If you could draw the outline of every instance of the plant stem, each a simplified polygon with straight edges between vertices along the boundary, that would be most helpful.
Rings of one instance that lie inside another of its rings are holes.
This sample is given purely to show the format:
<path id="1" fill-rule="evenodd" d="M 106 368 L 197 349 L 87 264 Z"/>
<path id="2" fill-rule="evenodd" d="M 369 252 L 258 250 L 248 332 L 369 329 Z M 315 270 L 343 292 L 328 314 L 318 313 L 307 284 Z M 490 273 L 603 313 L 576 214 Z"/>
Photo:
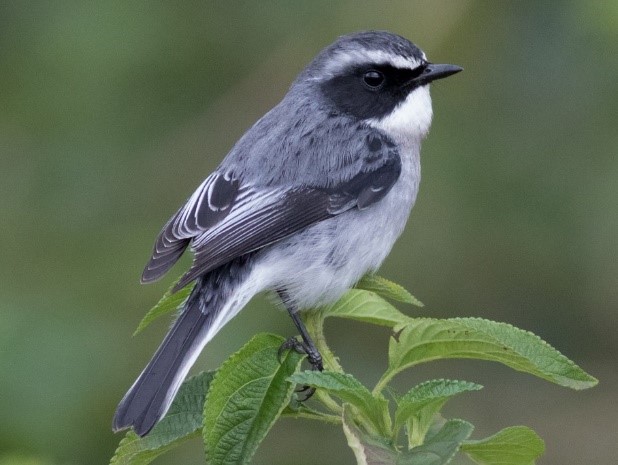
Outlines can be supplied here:
<path id="1" fill-rule="evenodd" d="M 321 354 L 324 366 L 326 370 L 340 373 L 344 372 L 336 357 L 327 345 L 323 329 L 324 317 L 321 311 L 318 310 L 310 312 L 303 312 L 302 317 L 309 333 L 313 337 L 316 347 Z M 342 415 L 342 408 L 328 393 L 321 389 L 318 389 L 315 394 L 316 399 L 320 401 L 325 407 L 339 415 Z"/>
<path id="2" fill-rule="evenodd" d="M 373 395 L 375 396 L 381 393 L 392 378 L 395 374 L 387 370 L 384 374 L 380 379 L 374 388 L 372 392 Z"/>
<path id="3" fill-rule="evenodd" d="M 303 418 L 321 421 L 334 424 L 341 424 L 342 420 L 341 416 L 320 413 L 320 414 L 308 412 L 298 412 L 291 414 L 285 414 L 286 417 L 297 418 Z"/>
<path id="4" fill-rule="evenodd" d="M 344 373 L 342 368 L 337 359 L 326 343 L 323 326 L 324 320 L 323 312 L 317 310 L 316 311 L 303 313 L 303 319 L 309 332 L 314 339 L 315 344 L 322 357 L 324 366 L 328 371 Z"/>

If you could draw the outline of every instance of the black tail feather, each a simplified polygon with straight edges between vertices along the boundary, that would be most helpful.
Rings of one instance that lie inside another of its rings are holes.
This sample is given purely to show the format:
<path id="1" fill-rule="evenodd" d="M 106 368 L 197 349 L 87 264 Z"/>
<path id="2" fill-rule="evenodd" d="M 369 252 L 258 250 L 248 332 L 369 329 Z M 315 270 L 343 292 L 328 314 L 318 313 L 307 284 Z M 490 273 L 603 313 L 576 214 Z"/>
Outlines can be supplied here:
<path id="1" fill-rule="evenodd" d="M 230 312 L 226 319 L 233 317 L 252 296 L 240 290 L 252 267 L 252 253 L 237 258 L 197 279 L 196 284 L 177 319 L 159 347 L 152 359 L 119 404 L 113 420 L 113 429 L 117 431 L 126 428 L 132 427 L 139 436 L 145 436 L 166 413 L 183 380 L 203 347 L 214 334 L 212 330 L 213 323 L 222 311 Z"/>
<path id="2" fill-rule="evenodd" d="M 199 297 L 192 294 L 179 317 L 159 347 L 154 356 L 122 400 L 117 409 L 113 422 L 113 427 L 115 431 L 129 427 L 133 427 L 136 433 L 141 436 L 146 435 L 162 417 L 168 409 L 177 387 L 182 381 L 179 377 L 184 377 L 191 364 L 192 355 L 196 356 L 195 352 L 200 350 L 203 337 L 216 312 L 203 313 L 198 303 Z"/>

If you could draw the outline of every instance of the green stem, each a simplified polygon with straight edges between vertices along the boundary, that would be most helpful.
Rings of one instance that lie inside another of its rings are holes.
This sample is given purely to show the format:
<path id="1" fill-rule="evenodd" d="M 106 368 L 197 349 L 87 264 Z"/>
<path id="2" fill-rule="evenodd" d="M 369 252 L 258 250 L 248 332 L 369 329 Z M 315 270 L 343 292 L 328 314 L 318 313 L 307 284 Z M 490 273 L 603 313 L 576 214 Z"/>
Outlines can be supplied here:
<path id="1" fill-rule="evenodd" d="M 342 407 L 327 393 L 324 390 L 320 389 L 316 391 L 315 395 L 316 400 L 320 401 L 324 406 L 333 412 L 340 414 L 343 412 Z"/>
<path id="2" fill-rule="evenodd" d="M 337 358 L 327 345 L 326 339 L 324 333 L 324 313 L 318 310 L 313 312 L 306 312 L 302 314 L 304 323 L 313 339 L 315 344 L 323 359 L 324 368 L 329 371 L 345 374 L 345 373 Z M 384 413 L 384 422 L 385 428 L 389 431 L 380 431 L 369 421 L 361 414 L 354 415 L 356 421 L 361 424 L 366 432 L 373 436 L 382 436 L 387 437 L 391 435 L 390 427 L 391 421 L 387 408 Z M 342 416 L 343 411 L 342 407 L 323 389 L 317 389 L 315 395 L 316 399 L 322 403 L 325 407 Z"/>
<path id="3" fill-rule="evenodd" d="M 375 396 L 381 393 L 385 388 L 388 383 L 392 379 L 395 374 L 396 373 L 388 371 L 384 373 L 384 374 L 373 389 L 372 394 Z"/>
<path id="4" fill-rule="evenodd" d="M 311 336 L 313 337 L 315 345 L 322 357 L 325 369 L 333 372 L 344 373 L 343 369 L 335 356 L 326 343 L 326 339 L 324 333 L 324 317 L 322 312 L 318 310 L 315 311 L 302 313 L 303 319 Z"/>
<path id="5" fill-rule="evenodd" d="M 334 424 L 341 424 L 342 420 L 341 416 L 320 413 L 302 412 L 299 412 L 291 414 L 285 414 L 286 417 L 297 418 L 303 418 L 321 421 Z"/>
<path id="6" fill-rule="evenodd" d="M 323 363 L 326 370 L 340 373 L 344 373 L 342 368 L 334 354 L 327 345 L 323 327 L 324 317 L 321 311 L 315 310 L 316 311 L 303 312 L 302 317 L 309 333 L 312 337 L 316 346 L 322 357 Z M 331 411 L 341 415 L 343 410 L 341 406 L 323 389 L 318 389 L 315 394 L 315 398 Z"/>

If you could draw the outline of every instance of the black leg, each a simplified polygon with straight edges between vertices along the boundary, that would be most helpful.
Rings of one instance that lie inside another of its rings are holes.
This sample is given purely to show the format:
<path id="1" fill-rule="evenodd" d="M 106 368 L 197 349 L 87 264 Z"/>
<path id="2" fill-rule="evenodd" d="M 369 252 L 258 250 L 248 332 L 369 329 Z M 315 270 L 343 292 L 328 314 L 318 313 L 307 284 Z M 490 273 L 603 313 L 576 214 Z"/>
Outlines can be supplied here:
<path id="1" fill-rule="evenodd" d="M 289 302 L 286 291 L 282 290 L 278 290 L 277 292 L 285 305 L 301 336 L 302 342 L 293 337 L 289 339 L 281 346 L 280 351 L 291 349 L 307 355 L 307 359 L 314 370 L 323 371 L 323 366 L 322 357 L 311 338 L 298 314 L 297 310 L 294 305 Z"/>

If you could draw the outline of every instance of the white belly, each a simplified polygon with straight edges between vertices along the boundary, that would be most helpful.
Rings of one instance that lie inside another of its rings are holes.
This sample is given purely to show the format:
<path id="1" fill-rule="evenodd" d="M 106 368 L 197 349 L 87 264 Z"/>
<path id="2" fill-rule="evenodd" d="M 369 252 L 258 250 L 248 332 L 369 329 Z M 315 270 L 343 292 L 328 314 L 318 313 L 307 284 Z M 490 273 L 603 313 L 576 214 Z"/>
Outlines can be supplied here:
<path id="1" fill-rule="evenodd" d="M 363 210 L 354 209 L 313 226 L 278 243 L 266 250 L 256 264 L 252 278 L 259 282 L 261 289 L 285 289 L 293 302 L 300 309 L 313 307 L 333 302 L 368 272 L 377 270 L 403 230 L 417 195 L 420 178 L 420 165 L 418 144 L 416 149 L 402 156 L 402 171 L 399 179 L 384 199 Z"/>

